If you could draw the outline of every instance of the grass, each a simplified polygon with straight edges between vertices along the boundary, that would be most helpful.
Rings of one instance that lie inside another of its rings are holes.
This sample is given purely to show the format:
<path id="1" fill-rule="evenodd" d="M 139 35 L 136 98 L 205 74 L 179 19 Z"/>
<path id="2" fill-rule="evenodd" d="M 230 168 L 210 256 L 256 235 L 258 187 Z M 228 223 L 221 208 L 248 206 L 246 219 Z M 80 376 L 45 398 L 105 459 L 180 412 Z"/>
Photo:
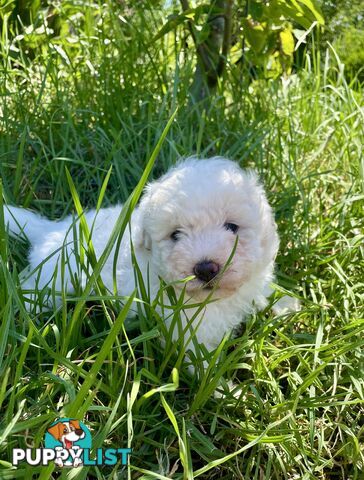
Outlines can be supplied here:
<path id="1" fill-rule="evenodd" d="M 200 116 L 188 102 L 188 86 L 193 70 L 193 53 L 172 34 L 154 45 L 149 42 L 160 25 L 163 12 L 100 8 L 97 4 L 74 18 L 69 41 L 60 36 L 50 40 L 42 37 L 34 48 L 23 39 L 14 40 L 16 32 L 3 29 L 2 52 L 0 164 L 4 201 L 30 207 L 53 218 L 100 203 L 104 206 L 127 200 L 135 201 L 155 159 L 151 176 L 156 177 L 181 156 L 222 154 L 260 172 L 275 211 L 282 244 L 277 261 L 277 283 L 301 299 L 302 311 L 275 318 L 269 307 L 248 319 L 237 338 L 225 339 L 205 373 L 198 358 L 190 357 L 198 374 L 191 379 L 181 352 L 169 340 L 163 348 L 159 340 L 168 334 L 151 301 L 145 316 L 141 309 L 136 321 L 124 320 L 129 306 L 102 291 L 101 287 L 91 296 L 91 286 L 56 311 L 26 312 L 18 278 L 26 266 L 27 243 L 8 238 L 0 215 L 0 478 L 47 478 L 304 479 L 359 479 L 363 477 L 363 405 L 364 401 L 363 356 L 364 301 L 363 218 L 364 183 L 362 86 L 356 82 L 348 83 L 334 51 L 307 55 L 305 68 L 288 80 L 247 82 L 235 66 L 230 66 L 209 114 Z M 10 466 L 12 448 L 41 446 L 47 426 L 57 417 L 70 415 L 82 418 L 92 432 L 94 447 L 133 447 L 128 467 L 94 467 L 59 473 L 51 467 Z M 220 379 L 233 380 L 242 393 L 237 400 L 227 389 L 222 399 L 212 395 Z M 152 155 L 176 106 L 178 111 L 156 159 Z M 72 2 L 64 2 L 60 12 L 66 16 L 66 10 Z M 175 315 L 177 324 L 181 309 L 177 300 Z M 141 298 L 148 300 L 147 291 L 140 290 Z"/>

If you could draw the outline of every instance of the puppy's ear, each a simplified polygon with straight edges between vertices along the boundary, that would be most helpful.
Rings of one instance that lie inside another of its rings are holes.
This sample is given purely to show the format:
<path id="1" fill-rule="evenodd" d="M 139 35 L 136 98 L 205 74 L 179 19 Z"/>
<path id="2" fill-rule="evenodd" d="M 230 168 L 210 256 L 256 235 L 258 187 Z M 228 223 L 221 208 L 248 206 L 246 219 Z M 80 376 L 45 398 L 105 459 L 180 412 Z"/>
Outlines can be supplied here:
<path id="1" fill-rule="evenodd" d="M 147 232 L 142 226 L 138 226 L 134 231 L 133 240 L 134 247 L 139 248 L 143 248 L 146 250 L 151 251 L 152 245 L 151 238 L 149 234 Z"/>
<path id="2" fill-rule="evenodd" d="M 150 215 L 151 206 L 152 190 L 152 184 L 148 184 L 145 190 L 142 198 L 138 207 L 134 210 L 132 230 L 133 234 L 133 243 L 136 248 L 143 248 L 146 250 L 150 251 L 152 247 L 151 237 L 147 229 L 147 220 Z"/>
<path id="3" fill-rule="evenodd" d="M 262 230 L 262 238 L 261 242 L 263 249 L 263 254 L 265 262 L 274 262 L 275 259 L 278 252 L 279 244 L 279 237 L 277 231 L 277 227 L 272 209 L 268 203 L 264 192 L 263 190 L 261 201 L 261 208 Z"/>
<path id="4" fill-rule="evenodd" d="M 262 244 L 263 248 L 267 255 L 268 259 L 274 261 L 277 255 L 278 251 L 279 243 L 279 239 L 277 231 L 277 226 L 272 211 L 269 206 L 269 210 L 263 213 L 263 233 Z"/>
<path id="5" fill-rule="evenodd" d="M 262 257 L 262 264 L 266 265 L 274 261 L 278 251 L 279 243 L 279 239 L 277 231 L 277 227 L 272 209 L 268 202 L 264 188 L 254 171 L 248 170 L 246 173 L 249 184 L 252 189 L 250 195 L 258 200 L 259 215 L 261 224 L 261 235 Z"/>

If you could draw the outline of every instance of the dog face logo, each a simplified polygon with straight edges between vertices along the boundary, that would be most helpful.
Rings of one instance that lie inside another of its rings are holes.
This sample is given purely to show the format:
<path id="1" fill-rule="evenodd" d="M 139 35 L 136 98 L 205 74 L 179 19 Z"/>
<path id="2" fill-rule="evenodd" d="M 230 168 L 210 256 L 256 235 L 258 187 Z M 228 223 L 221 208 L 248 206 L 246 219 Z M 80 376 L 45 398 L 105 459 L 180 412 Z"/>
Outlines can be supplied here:
<path id="1" fill-rule="evenodd" d="M 56 452 L 55 464 L 61 467 L 66 466 L 77 467 L 83 465 L 82 456 L 83 450 L 86 448 L 91 448 L 91 436 L 89 431 L 83 423 L 76 419 L 64 418 L 53 423 L 47 430 L 45 441 L 45 448 L 53 448 Z"/>
<path id="2" fill-rule="evenodd" d="M 70 420 L 68 421 L 61 421 L 48 429 L 47 431 L 57 440 L 61 442 L 64 448 L 69 449 L 73 448 L 73 443 L 85 437 L 85 433 L 80 426 L 80 422 L 77 420 Z"/>

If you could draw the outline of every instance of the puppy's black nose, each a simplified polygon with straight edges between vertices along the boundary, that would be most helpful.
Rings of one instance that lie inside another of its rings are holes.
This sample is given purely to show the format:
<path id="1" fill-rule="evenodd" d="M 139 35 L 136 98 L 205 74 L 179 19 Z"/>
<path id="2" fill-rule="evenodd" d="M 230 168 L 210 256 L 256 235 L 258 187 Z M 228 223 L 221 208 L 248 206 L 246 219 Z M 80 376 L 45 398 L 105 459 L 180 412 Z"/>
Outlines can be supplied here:
<path id="1" fill-rule="evenodd" d="M 206 260 L 208 261 L 203 261 L 196 264 L 194 267 L 193 271 L 197 278 L 202 281 L 207 282 L 211 281 L 218 273 L 220 268 L 219 269 L 219 265 L 212 261 Z"/>

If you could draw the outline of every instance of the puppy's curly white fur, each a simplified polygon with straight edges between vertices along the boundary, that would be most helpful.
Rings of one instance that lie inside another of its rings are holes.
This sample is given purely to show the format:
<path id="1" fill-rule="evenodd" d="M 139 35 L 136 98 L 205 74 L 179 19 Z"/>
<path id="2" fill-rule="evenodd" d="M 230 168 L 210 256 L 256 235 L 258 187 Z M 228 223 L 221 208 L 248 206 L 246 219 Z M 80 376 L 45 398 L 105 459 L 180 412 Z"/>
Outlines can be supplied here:
<path id="1" fill-rule="evenodd" d="M 275 221 L 262 186 L 253 172 L 243 170 L 235 163 L 222 157 L 200 160 L 192 157 L 182 161 L 158 180 L 148 184 L 139 205 L 134 211 L 131 220 L 131 233 L 137 261 L 146 283 L 148 274 L 152 298 L 158 291 L 161 277 L 168 283 L 173 283 L 176 293 L 184 287 L 190 303 L 201 302 L 210 294 L 215 301 L 208 303 L 195 319 L 200 324 L 196 334 L 197 340 L 210 350 L 216 347 L 226 332 L 230 331 L 242 321 L 243 317 L 255 308 L 264 307 L 273 275 L 274 261 L 279 244 Z M 57 272 L 62 248 L 68 261 L 68 265 L 64 272 L 64 287 L 72 293 L 71 275 L 77 272 L 73 218 L 69 217 L 56 223 L 29 211 L 8 205 L 5 211 L 5 218 L 11 234 L 19 235 L 23 231 L 32 243 L 29 261 L 32 270 L 49 257 L 42 267 L 25 285 L 26 289 L 42 288 L 53 281 L 57 290 L 61 290 L 61 275 Z M 97 258 L 103 252 L 122 207 L 118 205 L 110 208 L 89 211 L 85 215 L 88 224 L 92 230 L 92 241 Z M 116 282 L 119 294 L 127 296 L 135 289 L 135 276 L 133 271 L 130 236 L 126 230 L 117 255 Z M 114 256 L 111 252 L 101 272 L 102 279 L 107 288 L 113 291 L 113 268 Z M 185 324 L 196 313 L 196 308 L 185 309 Z M 190 276 L 196 277 L 186 283 L 178 281 Z"/>

